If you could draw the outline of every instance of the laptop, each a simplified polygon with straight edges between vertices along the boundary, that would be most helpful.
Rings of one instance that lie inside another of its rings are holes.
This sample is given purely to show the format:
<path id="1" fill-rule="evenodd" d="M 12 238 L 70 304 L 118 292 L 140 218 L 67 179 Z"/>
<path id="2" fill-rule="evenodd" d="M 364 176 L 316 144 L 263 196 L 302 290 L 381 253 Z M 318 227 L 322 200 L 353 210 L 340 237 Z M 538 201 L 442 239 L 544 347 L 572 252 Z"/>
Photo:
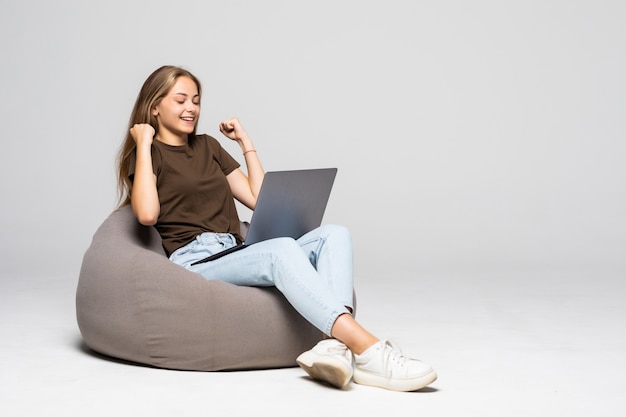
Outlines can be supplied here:
<path id="1" fill-rule="evenodd" d="M 209 256 L 191 264 L 196 265 L 214 260 L 262 241 L 279 237 L 290 237 L 297 239 L 306 233 L 320 226 L 337 172 L 337 168 L 312 169 L 283 171 L 272 171 L 265 174 L 254 211 L 251 218 L 249 228 L 244 242 Z"/>

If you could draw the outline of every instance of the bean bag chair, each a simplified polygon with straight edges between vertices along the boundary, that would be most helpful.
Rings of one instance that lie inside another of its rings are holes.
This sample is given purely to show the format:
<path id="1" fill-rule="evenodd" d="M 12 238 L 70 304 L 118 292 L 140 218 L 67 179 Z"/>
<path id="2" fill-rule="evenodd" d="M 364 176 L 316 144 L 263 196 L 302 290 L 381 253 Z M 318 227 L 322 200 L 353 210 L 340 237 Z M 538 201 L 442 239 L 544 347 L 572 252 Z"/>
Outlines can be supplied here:
<path id="1" fill-rule="evenodd" d="M 302 352 L 309 349 L 322 338 L 322 333 L 302 318 L 275 288 L 241 287 L 219 281 L 210 281 L 173 263 L 166 257 L 156 228 L 139 225 L 128 205 L 112 213 L 97 230 L 83 258 L 76 294 L 76 311 L 78 325 L 85 345 L 98 353 L 128 361 L 168 369 L 207 371 L 282 368 L 296 366 L 295 359 Z"/>

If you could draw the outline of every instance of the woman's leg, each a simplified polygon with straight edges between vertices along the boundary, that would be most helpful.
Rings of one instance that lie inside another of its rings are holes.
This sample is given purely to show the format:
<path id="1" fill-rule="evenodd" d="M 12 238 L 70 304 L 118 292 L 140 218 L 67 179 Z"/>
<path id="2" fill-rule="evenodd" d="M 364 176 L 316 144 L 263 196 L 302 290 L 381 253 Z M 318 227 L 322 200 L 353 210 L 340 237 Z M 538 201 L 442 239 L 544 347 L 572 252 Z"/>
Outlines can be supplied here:
<path id="1" fill-rule="evenodd" d="M 169 259 L 203 275 L 207 279 L 217 279 L 240 285 L 265 286 L 276 286 L 300 314 L 324 333 L 335 337 L 322 346 L 317 346 L 301 355 L 311 360 L 310 365 L 301 366 L 314 377 L 340 387 L 345 386 L 352 376 L 352 354 L 345 347 L 353 351 L 355 363 L 354 382 L 395 390 L 408 391 L 419 389 L 433 382 L 438 376 L 428 365 L 416 360 L 404 357 L 390 341 L 379 341 L 355 321 L 346 307 L 352 304 L 348 300 L 347 285 L 341 286 L 340 295 L 335 294 L 332 264 L 342 257 L 333 257 L 333 239 L 311 238 L 301 247 L 294 239 L 282 238 L 259 243 L 214 261 L 191 267 L 191 263 L 207 256 L 207 250 L 212 253 L 235 244 L 234 239 L 229 240 L 228 235 L 211 235 L 206 242 L 201 242 L 202 237 L 176 252 Z M 316 246 L 315 241 L 318 249 L 311 251 L 302 248 Z M 323 272 L 318 273 L 316 266 Z M 336 341 L 341 340 L 345 345 Z M 352 289 L 350 280 L 350 294 Z"/>
<path id="2" fill-rule="evenodd" d="M 239 285 L 268 286 L 275 285 L 301 314 L 327 335 L 334 337 L 346 344 L 353 352 L 360 353 L 378 341 L 375 337 L 356 322 L 349 312 L 353 307 L 353 276 L 352 243 L 350 234 L 344 227 L 333 225 L 325 225 L 306 234 L 297 241 L 298 250 L 292 239 L 276 239 L 256 244 L 222 258 L 192 267 L 191 263 L 235 244 L 235 240 L 229 234 L 203 234 L 194 241 L 173 253 L 169 259 L 209 279 L 218 279 Z"/>
<path id="3" fill-rule="evenodd" d="M 311 251 L 305 252 L 295 240 L 288 238 L 279 238 L 258 243 L 213 261 L 191 266 L 191 263 L 203 258 L 212 252 L 216 252 L 234 244 L 234 241 L 227 241 L 227 235 L 204 234 L 188 245 L 174 252 L 170 257 L 172 261 L 202 275 L 209 280 L 220 280 L 238 285 L 255 286 L 275 286 L 301 315 L 324 333 L 330 335 L 333 324 L 338 316 L 349 312 L 345 305 L 352 306 L 352 280 L 350 275 L 349 284 L 341 287 L 350 287 L 350 301 L 345 294 L 338 296 L 328 283 L 328 277 L 318 273 L 311 261 Z M 326 265 L 325 256 L 314 255 L 316 259 Z M 323 243 L 319 248 L 325 248 Z M 351 265 L 349 269 L 351 275 Z"/>
<path id="4" fill-rule="evenodd" d="M 336 319 L 331 331 L 331 336 L 341 341 L 355 354 L 360 354 L 380 340 L 377 338 L 364 328 L 349 314 L 343 314 Z"/>

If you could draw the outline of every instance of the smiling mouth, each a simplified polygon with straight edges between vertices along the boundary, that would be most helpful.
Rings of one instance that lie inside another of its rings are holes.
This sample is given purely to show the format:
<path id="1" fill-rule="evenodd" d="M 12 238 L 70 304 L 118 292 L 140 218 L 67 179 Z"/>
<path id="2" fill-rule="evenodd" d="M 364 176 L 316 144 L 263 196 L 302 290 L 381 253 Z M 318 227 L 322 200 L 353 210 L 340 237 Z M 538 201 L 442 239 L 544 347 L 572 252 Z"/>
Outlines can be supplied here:
<path id="1" fill-rule="evenodd" d="M 193 117 L 182 117 L 181 119 L 186 122 L 192 122 L 196 119 Z"/>

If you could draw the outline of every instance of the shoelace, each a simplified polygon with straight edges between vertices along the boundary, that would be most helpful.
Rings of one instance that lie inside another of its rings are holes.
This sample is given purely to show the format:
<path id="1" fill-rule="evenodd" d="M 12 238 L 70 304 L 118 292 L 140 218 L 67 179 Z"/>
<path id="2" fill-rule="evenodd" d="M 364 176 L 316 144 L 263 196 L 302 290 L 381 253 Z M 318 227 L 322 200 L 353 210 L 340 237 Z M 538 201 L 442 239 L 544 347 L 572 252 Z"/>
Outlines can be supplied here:
<path id="1" fill-rule="evenodd" d="M 387 365 L 391 362 L 394 362 L 399 364 L 399 365 L 403 366 L 407 359 L 402 353 L 400 348 L 390 340 L 384 340 L 381 347 L 383 356 L 383 361 L 386 369 L 392 369 Z"/>

